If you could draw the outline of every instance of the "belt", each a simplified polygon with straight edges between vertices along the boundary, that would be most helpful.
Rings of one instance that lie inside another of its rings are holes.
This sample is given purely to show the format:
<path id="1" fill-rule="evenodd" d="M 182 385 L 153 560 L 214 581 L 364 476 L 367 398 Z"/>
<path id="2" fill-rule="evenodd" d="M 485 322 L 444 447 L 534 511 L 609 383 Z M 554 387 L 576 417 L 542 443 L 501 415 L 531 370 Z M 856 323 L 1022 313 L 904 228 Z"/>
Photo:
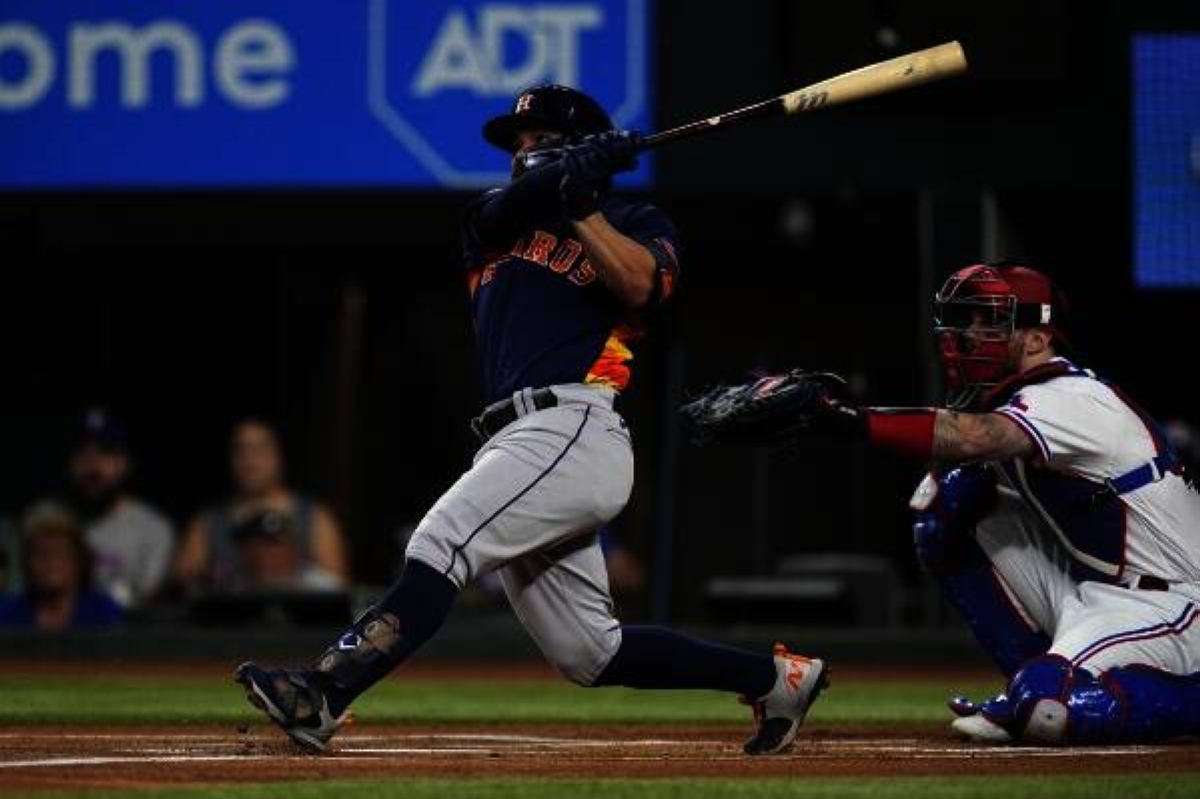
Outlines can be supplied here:
<path id="1" fill-rule="evenodd" d="M 511 397 L 489 405 L 481 414 L 470 421 L 471 429 L 484 444 L 499 431 L 527 413 L 557 406 L 559 401 L 550 388 L 541 388 L 530 391 L 525 391 Z"/>
<path id="2" fill-rule="evenodd" d="M 1164 591 L 1169 590 L 1170 584 L 1167 580 L 1153 575 L 1140 575 L 1124 586 L 1131 590 Z"/>

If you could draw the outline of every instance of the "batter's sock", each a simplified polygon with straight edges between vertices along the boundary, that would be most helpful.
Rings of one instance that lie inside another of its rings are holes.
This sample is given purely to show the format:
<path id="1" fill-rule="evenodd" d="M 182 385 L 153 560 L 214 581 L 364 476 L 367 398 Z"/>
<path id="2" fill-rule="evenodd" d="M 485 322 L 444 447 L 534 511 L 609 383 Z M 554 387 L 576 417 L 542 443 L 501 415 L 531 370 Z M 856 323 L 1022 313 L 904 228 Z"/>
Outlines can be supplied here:
<path id="1" fill-rule="evenodd" d="M 695 639 L 666 628 L 643 626 L 623 626 L 621 647 L 594 684 L 598 686 L 622 686 L 647 689 L 709 689 L 740 693 L 755 700 L 767 694 L 775 685 L 777 674 L 773 656 L 753 653 L 706 641 Z"/>
<path id="2" fill-rule="evenodd" d="M 448 615 L 459 592 L 457 586 L 439 571 L 418 560 L 408 559 L 399 579 L 378 602 L 358 619 L 354 624 L 320 659 L 312 676 L 326 696 L 331 713 L 336 717 L 358 696 L 389 673 L 435 634 Z"/>

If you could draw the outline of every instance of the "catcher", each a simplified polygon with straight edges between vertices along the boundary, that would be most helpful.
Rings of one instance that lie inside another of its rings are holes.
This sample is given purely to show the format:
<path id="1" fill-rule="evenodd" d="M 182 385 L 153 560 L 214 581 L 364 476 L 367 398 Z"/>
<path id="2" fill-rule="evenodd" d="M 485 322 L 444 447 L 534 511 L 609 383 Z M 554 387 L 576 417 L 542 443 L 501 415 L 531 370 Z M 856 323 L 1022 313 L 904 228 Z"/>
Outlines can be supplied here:
<path id="1" fill-rule="evenodd" d="M 1120 389 L 1069 359 L 1065 299 L 1044 274 L 1026 266 L 1006 262 L 966 267 L 952 275 L 935 297 L 936 335 L 951 397 L 947 408 L 860 408 L 846 398 L 836 375 L 795 372 L 711 391 L 681 409 L 697 443 L 798 445 L 815 435 L 861 440 L 935 465 L 912 498 L 916 555 L 1008 680 L 1003 693 L 979 704 L 961 696 L 950 701 L 955 732 L 969 739 L 987 743 L 1098 744 L 1157 741 L 1200 731 L 1200 496 L 1155 421 Z"/>

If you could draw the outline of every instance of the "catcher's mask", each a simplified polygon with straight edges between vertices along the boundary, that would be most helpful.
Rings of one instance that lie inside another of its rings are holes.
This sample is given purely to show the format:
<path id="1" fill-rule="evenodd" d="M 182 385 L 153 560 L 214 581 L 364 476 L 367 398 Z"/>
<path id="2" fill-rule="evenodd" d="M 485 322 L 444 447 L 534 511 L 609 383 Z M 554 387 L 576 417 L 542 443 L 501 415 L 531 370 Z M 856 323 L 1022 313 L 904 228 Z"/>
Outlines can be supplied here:
<path id="1" fill-rule="evenodd" d="M 1063 332 L 1066 310 L 1065 298 L 1045 275 L 1028 267 L 1008 262 L 968 266 L 952 274 L 935 296 L 935 332 L 949 392 L 948 405 L 953 408 L 969 408 L 991 388 L 1016 371 L 1016 359 L 1010 348 L 1014 332 L 1021 329 L 1044 326 L 1051 332 L 1056 350 L 1062 352 L 1070 347 Z"/>
<path id="2" fill-rule="evenodd" d="M 562 158 L 562 145 L 574 142 L 587 135 L 613 130 L 614 126 L 606 111 L 591 96 L 570 87 L 554 84 L 544 84 L 527 89 L 516 97 L 510 112 L 491 119 L 483 126 L 483 137 L 491 144 L 514 155 L 513 166 L 513 178 L 518 177 L 526 171 Z M 561 138 L 518 153 L 518 134 L 530 130 L 546 130 L 558 133 Z"/>

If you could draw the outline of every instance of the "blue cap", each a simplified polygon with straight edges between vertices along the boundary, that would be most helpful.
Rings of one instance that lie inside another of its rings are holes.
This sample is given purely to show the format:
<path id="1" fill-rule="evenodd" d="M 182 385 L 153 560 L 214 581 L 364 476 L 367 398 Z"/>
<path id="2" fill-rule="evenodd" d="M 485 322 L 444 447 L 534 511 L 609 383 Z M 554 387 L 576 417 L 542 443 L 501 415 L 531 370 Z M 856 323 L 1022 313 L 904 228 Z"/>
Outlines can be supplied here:
<path id="1" fill-rule="evenodd" d="M 85 413 L 78 434 L 76 444 L 77 448 L 89 445 L 96 445 L 104 449 L 115 452 L 126 452 L 128 447 L 128 441 L 127 432 L 123 424 L 102 408 L 92 408 Z"/>

